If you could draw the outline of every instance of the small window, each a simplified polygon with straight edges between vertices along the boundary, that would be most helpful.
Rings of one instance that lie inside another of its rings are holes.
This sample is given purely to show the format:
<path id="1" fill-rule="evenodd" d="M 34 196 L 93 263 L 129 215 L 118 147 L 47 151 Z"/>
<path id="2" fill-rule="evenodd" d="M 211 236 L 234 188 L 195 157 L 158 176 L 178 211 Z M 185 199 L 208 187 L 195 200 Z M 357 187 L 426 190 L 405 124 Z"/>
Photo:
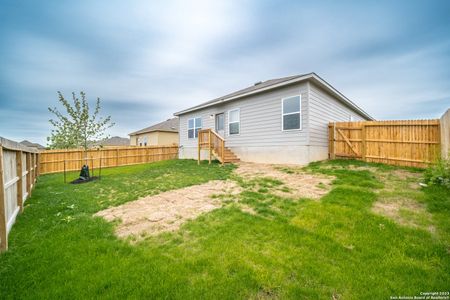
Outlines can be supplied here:
<path id="1" fill-rule="evenodd" d="M 215 117 L 216 121 L 216 131 L 223 131 L 224 129 L 224 114 L 222 113 L 218 114 L 217 113 Z"/>
<path id="2" fill-rule="evenodd" d="M 301 96 L 295 96 L 283 99 L 282 100 L 282 131 L 293 130 L 297 130 L 301 129 Z"/>
<path id="3" fill-rule="evenodd" d="M 188 138 L 190 139 L 197 138 L 199 130 L 201 130 L 202 126 L 202 122 L 201 118 L 192 118 L 188 120 Z"/>
<path id="4" fill-rule="evenodd" d="M 354 121 L 354 119 L 352 115 L 349 115 L 349 120 L 350 122 Z"/>
<path id="5" fill-rule="evenodd" d="M 240 132 L 240 110 L 238 109 L 233 109 L 235 110 L 230 110 L 228 114 L 229 134 L 229 135 L 233 135 L 241 133 Z"/>

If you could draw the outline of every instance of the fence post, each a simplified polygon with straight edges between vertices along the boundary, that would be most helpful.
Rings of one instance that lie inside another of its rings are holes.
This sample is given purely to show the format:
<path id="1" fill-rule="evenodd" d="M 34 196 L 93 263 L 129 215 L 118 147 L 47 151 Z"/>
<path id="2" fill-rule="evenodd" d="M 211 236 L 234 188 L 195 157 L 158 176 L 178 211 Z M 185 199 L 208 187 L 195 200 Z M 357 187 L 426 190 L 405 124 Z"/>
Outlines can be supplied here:
<path id="1" fill-rule="evenodd" d="M 31 196 L 31 155 L 28 151 L 26 154 L 26 170 L 27 168 L 26 181 L 27 181 L 26 184 L 27 198 Z"/>
<path id="2" fill-rule="evenodd" d="M 37 153 L 34 153 L 34 174 L 33 172 L 34 176 L 34 182 L 38 181 L 37 180 L 37 165 L 38 167 L 37 162 Z"/>
<path id="3" fill-rule="evenodd" d="M 332 126 L 329 126 L 330 141 L 329 146 L 330 144 L 330 159 L 335 159 L 335 128 L 336 124 L 337 123 L 333 122 Z"/>
<path id="4" fill-rule="evenodd" d="M 361 156 L 363 161 L 366 161 L 366 127 L 364 123 L 363 122 L 361 129 Z"/>
<path id="5" fill-rule="evenodd" d="M 6 208 L 4 192 L 3 159 L 3 149 L 1 145 L 0 146 L 0 252 L 6 251 L 8 247 L 7 230 Z"/>
<path id="6" fill-rule="evenodd" d="M 450 152 L 450 109 L 449 109 L 441 116 L 440 121 L 440 132 L 437 134 L 440 134 L 441 156 L 441 158 L 445 159 L 449 158 Z"/>
<path id="7" fill-rule="evenodd" d="M 34 153 L 31 154 L 32 166 L 32 183 L 34 186 L 35 180 L 35 174 L 36 162 L 35 164 L 36 160 L 35 155 Z"/>
<path id="8" fill-rule="evenodd" d="M 37 153 L 36 155 L 37 159 L 37 164 L 36 162 L 37 166 L 36 175 L 38 178 L 40 174 L 40 153 Z"/>
<path id="9" fill-rule="evenodd" d="M 115 153 L 116 151 L 116 166 L 119 166 L 119 150 L 117 147 Z"/>
<path id="10" fill-rule="evenodd" d="M 225 152 L 224 154 L 225 148 L 225 142 L 226 141 L 222 140 L 221 141 L 222 146 L 221 144 L 222 151 L 221 155 L 222 161 L 222 165 L 225 164 Z"/>
<path id="11" fill-rule="evenodd" d="M 201 146 L 200 142 L 201 132 L 199 132 L 198 135 L 198 165 L 200 165 L 201 154 L 200 151 L 201 153 L 200 146 Z M 195 136 L 195 131 L 194 134 Z"/>
<path id="12" fill-rule="evenodd" d="M 17 183 L 17 204 L 20 208 L 21 213 L 23 210 L 23 180 L 22 159 L 22 151 L 17 151 L 16 154 L 16 172 L 19 179 Z"/>
<path id="13" fill-rule="evenodd" d="M 211 130 L 209 130 L 209 138 L 208 136 L 209 144 L 209 164 L 211 164 L 212 153 L 211 144 Z"/>
<path id="14" fill-rule="evenodd" d="M 92 154 L 91 156 L 91 173 L 93 177 L 94 175 L 94 160 Z"/>

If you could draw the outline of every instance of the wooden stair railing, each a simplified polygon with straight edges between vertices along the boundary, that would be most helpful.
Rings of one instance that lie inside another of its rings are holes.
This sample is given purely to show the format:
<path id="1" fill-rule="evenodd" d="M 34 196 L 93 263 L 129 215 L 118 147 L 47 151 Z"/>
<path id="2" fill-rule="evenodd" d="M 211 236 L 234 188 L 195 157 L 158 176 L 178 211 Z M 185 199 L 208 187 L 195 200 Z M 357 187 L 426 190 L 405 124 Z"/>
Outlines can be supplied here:
<path id="1" fill-rule="evenodd" d="M 203 129 L 198 132 L 198 163 L 200 163 L 201 157 L 201 149 L 205 149 L 209 150 L 209 163 L 211 163 L 212 157 L 213 155 L 223 164 L 227 162 L 234 162 L 239 160 L 229 149 L 225 147 L 225 140 L 218 134 L 214 130 L 210 129 Z"/>

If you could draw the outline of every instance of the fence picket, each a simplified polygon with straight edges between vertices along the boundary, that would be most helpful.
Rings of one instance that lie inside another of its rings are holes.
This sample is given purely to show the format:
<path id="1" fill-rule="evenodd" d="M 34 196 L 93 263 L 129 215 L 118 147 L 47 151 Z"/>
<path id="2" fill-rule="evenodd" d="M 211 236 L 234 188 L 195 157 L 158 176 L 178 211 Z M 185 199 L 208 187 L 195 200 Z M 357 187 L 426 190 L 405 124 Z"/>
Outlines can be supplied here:
<path id="1" fill-rule="evenodd" d="M 390 121 L 345 122 L 338 122 L 330 123 L 328 127 L 330 140 L 329 145 L 329 158 L 335 158 L 336 157 L 361 159 L 365 161 L 376 162 L 403 166 L 424 167 L 438 159 L 440 155 L 440 123 L 438 119 L 431 120 L 412 120 Z M 336 137 L 336 132 L 340 134 L 340 138 Z"/>
<path id="2" fill-rule="evenodd" d="M 95 165 L 97 169 L 100 164 L 98 160 L 102 159 L 102 168 L 108 167 L 112 167 L 154 162 L 163 160 L 174 159 L 178 157 L 178 146 L 158 146 L 136 147 L 120 147 L 114 148 L 92 149 L 88 150 L 86 154 L 91 165 Z M 80 149 L 68 149 L 66 150 L 47 150 L 40 153 L 39 166 L 39 173 L 44 174 L 62 172 L 64 171 L 64 160 L 66 163 L 66 171 L 78 171 L 84 163 L 84 151 Z"/>

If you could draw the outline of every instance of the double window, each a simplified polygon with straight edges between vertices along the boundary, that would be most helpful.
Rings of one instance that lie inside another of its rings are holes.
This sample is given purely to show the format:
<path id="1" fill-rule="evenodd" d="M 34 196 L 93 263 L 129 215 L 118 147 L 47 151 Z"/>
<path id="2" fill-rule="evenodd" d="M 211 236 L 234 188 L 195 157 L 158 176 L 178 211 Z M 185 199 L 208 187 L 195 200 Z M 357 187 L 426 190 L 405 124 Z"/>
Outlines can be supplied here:
<path id="1" fill-rule="evenodd" d="M 192 118 L 188 120 L 188 138 L 191 139 L 198 138 L 198 133 L 199 131 L 202 127 L 202 120 L 199 116 L 199 118 Z"/>
<path id="2" fill-rule="evenodd" d="M 301 129 L 301 99 L 300 94 L 299 96 L 295 96 L 282 99 L 282 130 L 284 131 L 293 130 L 297 130 Z"/>
<path id="3" fill-rule="evenodd" d="M 240 133 L 240 110 L 238 109 L 233 109 L 228 112 L 228 129 L 229 135 L 235 135 Z"/>

